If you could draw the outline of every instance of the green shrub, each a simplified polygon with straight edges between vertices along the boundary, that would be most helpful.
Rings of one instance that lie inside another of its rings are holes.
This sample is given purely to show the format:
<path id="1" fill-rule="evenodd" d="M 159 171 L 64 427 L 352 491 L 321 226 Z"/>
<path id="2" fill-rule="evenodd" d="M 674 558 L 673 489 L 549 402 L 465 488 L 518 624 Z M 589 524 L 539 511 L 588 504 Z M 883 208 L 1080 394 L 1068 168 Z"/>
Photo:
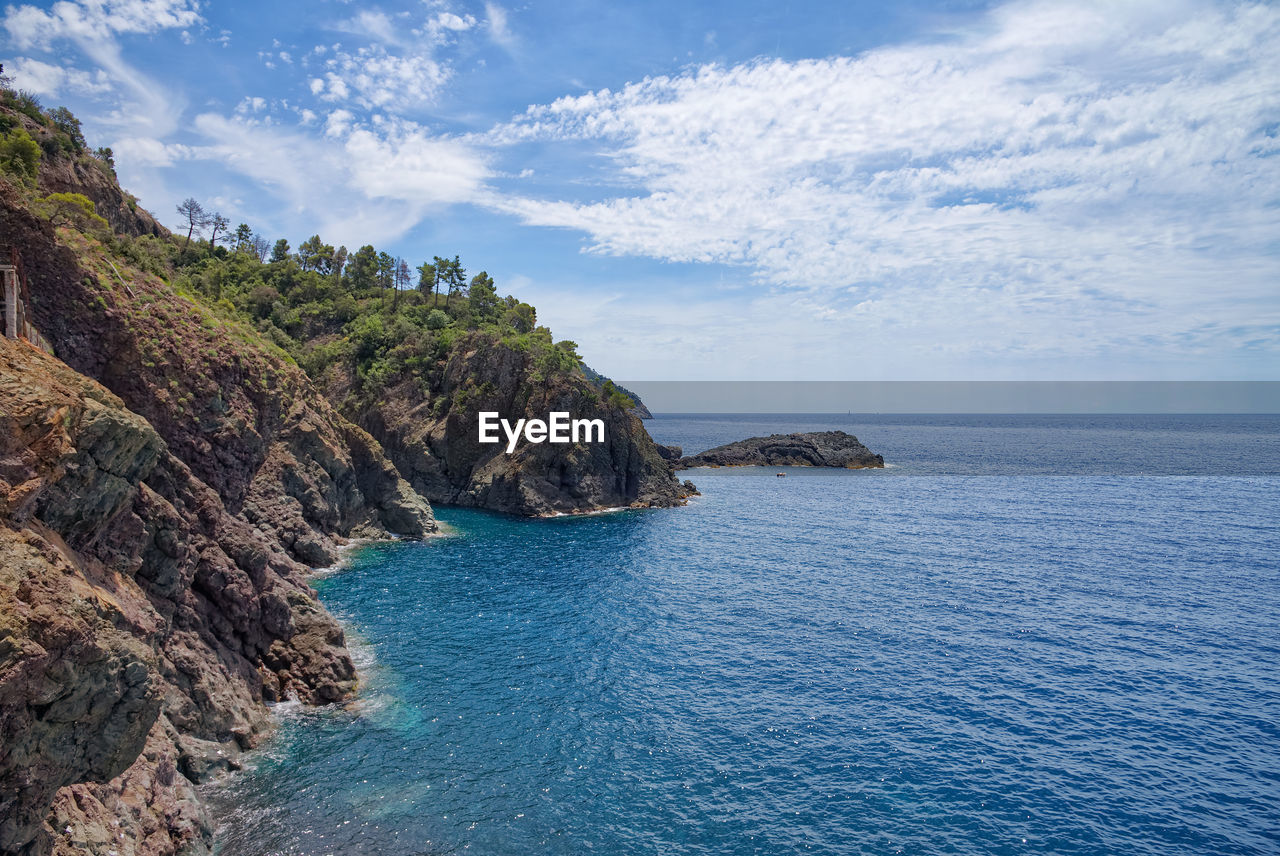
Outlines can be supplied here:
<path id="1" fill-rule="evenodd" d="M 45 197 L 41 208 L 54 226 L 69 225 L 83 232 L 105 237 L 110 234 L 109 223 L 97 213 L 95 203 L 80 193 L 52 193 Z"/>
<path id="2" fill-rule="evenodd" d="M 432 309 L 426 319 L 425 326 L 429 329 L 436 330 L 440 330 L 451 325 L 454 321 L 449 314 L 439 309 Z"/>
<path id="3" fill-rule="evenodd" d="M 41 152 L 41 148 L 25 130 L 19 127 L 11 129 L 0 141 L 0 170 L 15 176 L 24 182 L 33 183 L 37 177 Z"/>

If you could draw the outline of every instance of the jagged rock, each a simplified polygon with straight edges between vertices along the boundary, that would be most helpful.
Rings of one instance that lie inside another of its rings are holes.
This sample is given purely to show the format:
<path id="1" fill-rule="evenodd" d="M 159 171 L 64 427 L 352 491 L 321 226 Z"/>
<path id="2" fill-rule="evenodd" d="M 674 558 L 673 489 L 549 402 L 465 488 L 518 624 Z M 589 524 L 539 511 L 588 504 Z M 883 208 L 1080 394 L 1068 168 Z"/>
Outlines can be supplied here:
<path id="1" fill-rule="evenodd" d="M 669 462 L 674 463 L 678 462 L 683 454 L 682 447 L 674 445 L 655 444 L 656 450 L 661 457 Z"/>
<path id="2" fill-rule="evenodd" d="M 200 853 L 212 835 L 194 794 L 195 780 L 235 767 L 235 757 L 270 729 L 265 702 L 293 698 L 324 704 L 350 696 L 356 675 L 339 626 L 318 602 L 307 581 L 308 564 L 330 564 L 350 537 L 421 536 L 437 528 L 428 506 L 400 477 L 375 440 L 337 413 L 299 370 L 249 336 L 238 335 L 157 280 L 116 261 L 126 289 L 91 242 L 73 248 L 28 213 L 12 189 L 0 181 L 0 234 L 21 249 L 32 292 L 34 321 L 69 366 L 20 341 L 0 340 L 0 628 L 0 853 Z"/>
<path id="3" fill-rule="evenodd" d="M 329 390 L 332 399 L 348 401 L 345 412 L 375 436 L 412 488 L 433 502 L 478 507 L 527 516 L 543 516 L 620 507 L 666 507 L 682 504 L 690 493 L 674 476 L 670 458 L 652 441 L 636 414 L 605 401 L 597 388 L 578 372 L 533 382 L 529 355 L 478 332 L 455 347 L 440 381 L 427 391 L 415 377 L 391 389 L 375 403 L 356 402 L 342 388 Z M 522 442 L 508 455 L 504 444 L 481 444 L 478 437 L 478 412 L 493 411 L 512 422 L 522 418 L 547 419 L 551 412 L 563 411 L 581 419 L 601 419 L 605 426 L 605 442 L 568 444 Z"/>
<path id="4" fill-rule="evenodd" d="M 852 435 L 842 431 L 782 434 L 752 438 L 720 446 L 695 455 L 680 458 L 676 468 L 754 466 L 802 466 L 848 468 L 882 468 L 884 464 L 882 456 L 871 452 Z"/>
<path id="5" fill-rule="evenodd" d="M 184 801 L 192 779 L 218 772 L 267 731 L 264 701 L 294 696 L 316 704 L 341 700 L 355 689 L 355 673 L 339 626 L 317 601 L 305 580 L 306 570 L 260 529 L 227 511 L 218 495 L 175 458 L 149 423 L 126 409 L 115 395 L 26 343 L 0 339 L 0 574 L 0 810 L 0 852 L 49 852 L 70 826 L 90 842 L 123 834 L 132 842 L 151 840 L 153 852 L 173 852 L 199 824 L 183 824 L 164 850 L 156 836 L 169 827 L 156 814 Z M 138 757 L 156 722 L 176 743 Z M 165 793 L 134 804 L 122 818 L 114 814 L 143 779 L 146 793 Z M 73 800 L 59 797 L 59 789 L 74 785 Z M 178 770 L 176 777 L 155 766 L 163 761 Z M 225 765 L 208 761 L 220 752 L 229 759 Z"/>

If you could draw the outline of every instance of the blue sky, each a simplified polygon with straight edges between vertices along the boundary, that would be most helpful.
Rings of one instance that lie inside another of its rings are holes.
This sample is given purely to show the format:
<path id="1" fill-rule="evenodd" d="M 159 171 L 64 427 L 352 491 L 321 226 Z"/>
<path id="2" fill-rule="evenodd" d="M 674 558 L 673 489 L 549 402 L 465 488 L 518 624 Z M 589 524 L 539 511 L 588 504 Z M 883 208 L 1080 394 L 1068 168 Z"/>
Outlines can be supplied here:
<path id="1" fill-rule="evenodd" d="M 1280 6 L 1260 3 L 1142 2 L 671 3 L 231 2 L 78 0 L 6 6 L 0 56 L 17 85 L 80 115 L 91 144 L 112 146 L 122 182 L 165 222 L 177 226 L 174 204 L 188 196 L 294 246 L 314 232 L 333 244 L 374 244 L 414 263 L 453 253 L 535 306 L 557 336 L 576 340 L 592 366 L 621 379 L 936 380 L 1277 379 L 1280 345 Z"/>

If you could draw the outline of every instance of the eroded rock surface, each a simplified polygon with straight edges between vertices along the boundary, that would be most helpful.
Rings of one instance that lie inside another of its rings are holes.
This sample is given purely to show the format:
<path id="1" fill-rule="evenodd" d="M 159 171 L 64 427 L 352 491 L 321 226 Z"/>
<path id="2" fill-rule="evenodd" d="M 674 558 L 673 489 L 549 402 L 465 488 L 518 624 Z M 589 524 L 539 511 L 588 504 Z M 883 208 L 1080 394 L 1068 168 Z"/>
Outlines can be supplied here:
<path id="1" fill-rule="evenodd" d="M 204 852 L 212 831 L 195 795 L 194 783 L 237 767 L 237 756 L 269 731 L 266 703 L 287 697 L 318 704 L 342 700 L 354 691 L 357 677 L 340 630 L 307 583 L 308 566 L 331 564 L 351 537 L 421 536 L 436 529 L 429 505 L 404 482 L 373 438 L 335 411 L 299 370 L 250 331 L 241 332 L 119 259 L 109 266 L 101 248 L 76 234 L 55 235 L 0 184 L 0 232 L 21 249 L 33 296 L 32 315 L 62 359 L 51 357 L 23 342 L 0 339 L 0 854 L 165 854 Z"/>

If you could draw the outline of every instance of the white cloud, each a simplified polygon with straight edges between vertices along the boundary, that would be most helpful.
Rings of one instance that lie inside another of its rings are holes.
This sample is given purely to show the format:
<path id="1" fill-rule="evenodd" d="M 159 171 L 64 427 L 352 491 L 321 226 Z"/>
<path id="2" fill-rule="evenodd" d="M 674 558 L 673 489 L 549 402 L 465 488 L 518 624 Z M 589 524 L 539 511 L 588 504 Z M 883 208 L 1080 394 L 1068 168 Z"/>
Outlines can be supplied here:
<path id="1" fill-rule="evenodd" d="M 325 128 L 325 136 L 330 138 L 345 137 L 350 131 L 351 125 L 355 119 L 354 114 L 344 109 L 338 109 L 333 111 L 327 116 Z"/>
<path id="2" fill-rule="evenodd" d="M 452 75 L 450 64 L 438 56 L 440 49 L 449 43 L 453 35 L 473 28 L 477 24 L 473 16 L 462 16 L 446 11 L 438 12 L 415 27 L 405 14 L 391 16 L 381 11 L 363 10 L 338 28 L 371 42 L 352 51 L 334 44 L 331 57 L 324 61 L 324 74 L 310 79 L 311 93 L 330 103 L 346 103 L 365 108 L 400 112 L 433 103 Z M 319 56 L 326 52 L 320 45 L 313 52 Z"/>
<path id="3" fill-rule="evenodd" d="M 182 102 L 166 88 L 139 71 L 123 58 L 117 36 L 123 34 L 145 34 L 167 29 L 193 26 L 201 21 L 195 0 L 59 0 L 48 11 L 29 5 L 7 7 L 3 24 L 18 47 L 52 51 L 61 40 L 71 41 L 98 67 L 91 78 L 96 86 L 108 82 L 124 89 L 133 100 L 123 103 L 105 120 L 131 134 L 161 136 L 173 130 Z"/>
<path id="4" fill-rule="evenodd" d="M 386 13 L 374 10 L 362 10 L 354 19 L 339 27 L 346 31 L 363 35 L 375 41 L 379 41 L 390 44 L 400 45 L 402 28 L 397 26 Z"/>
<path id="5" fill-rule="evenodd" d="M 130 33 L 148 33 L 171 28 L 192 26 L 201 20 L 194 0 L 84 0 L 77 2 L 60 1 L 47 12 L 35 6 L 25 5 L 7 8 L 3 24 L 19 47 L 47 49 L 59 38 L 78 40 L 108 38 L 115 34 Z"/>
<path id="6" fill-rule="evenodd" d="M 448 31 L 460 32 L 475 27 L 476 20 L 470 15 L 463 17 L 450 12 L 441 12 L 428 21 L 427 30 L 431 33 L 442 33 Z"/>
<path id="7" fill-rule="evenodd" d="M 37 95 L 53 97 L 70 89 L 84 95 L 100 95 L 112 90 L 112 84 L 103 71 L 99 69 L 94 73 L 52 64 L 25 57 L 20 57 L 10 63 L 6 70 L 10 75 L 16 88 L 32 92 Z"/>
<path id="8" fill-rule="evenodd" d="M 507 11 L 497 4 L 487 1 L 484 5 L 488 33 L 493 42 L 509 50 L 515 43 L 515 37 L 510 29 Z"/>
<path id="9" fill-rule="evenodd" d="M 1106 349 L 1247 347 L 1249 342 L 1280 346 L 1280 303 L 1277 299 L 1280 166 L 1280 10 L 1268 5 L 1018 2 L 999 8 L 973 30 L 945 39 L 878 49 L 854 58 L 709 66 L 540 105 L 489 135 L 494 144 L 585 141 L 598 147 L 606 187 L 631 186 L 635 192 L 584 202 L 512 197 L 494 203 L 531 223 L 583 231 L 596 253 L 742 265 L 776 288 L 790 311 L 853 331 L 875 316 L 928 347 L 928 336 L 955 343 L 957 323 L 973 328 L 957 347 L 971 354 L 993 349 L 1044 357 Z"/>
<path id="10" fill-rule="evenodd" d="M 344 148 L 349 160 L 353 184 L 371 198 L 394 199 L 422 206 L 432 206 L 473 200 L 481 191 L 489 170 L 472 150 L 455 140 L 434 138 L 416 126 L 408 124 L 379 132 L 375 129 L 357 128 L 346 137 Z"/>
<path id="11" fill-rule="evenodd" d="M 351 100 L 363 107 L 399 110 L 432 102 L 450 77 L 448 68 L 426 54 L 402 56 L 389 53 L 382 46 L 370 46 L 351 53 L 340 51 L 327 62 L 327 70 L 322 78 L 312 78 L 311 91 L 326 101 L 336 103 Z"/>
<path id="12" fill-rule="evenodd" d="M 112 148 L 115 156 L 122 164 L 127 164 L 129 169 L 134 170 L 156 167 L 168 167 L 191 157 L 196 152 L 189 146 L 164 142 L 158 139 L 142 137 L 127 137 L 116 141 Z"/>
<path id="13" fill-rule="evenodd" d="M 349 111 L 339 109 L 328 114 L 322 139 L 240 115 L 232 118 L 209 113 L 196 117 L 195 127 L 208 144 L 185 152 L 188 157 L 219 163 L 271 192 L 282 206 L 272 218 L 278 229 L 322 233 L 328 241 L 380 243 L 397 239 L 429 214 L 448 204 L 467 201 L 481 193 L 489 171 L 483 160 L 457 139 L 434 137 L 413 123 L 397 121 L 361 125 Z M 265 211 L 233 212 L 237 217 L 262 221 Z"/>

